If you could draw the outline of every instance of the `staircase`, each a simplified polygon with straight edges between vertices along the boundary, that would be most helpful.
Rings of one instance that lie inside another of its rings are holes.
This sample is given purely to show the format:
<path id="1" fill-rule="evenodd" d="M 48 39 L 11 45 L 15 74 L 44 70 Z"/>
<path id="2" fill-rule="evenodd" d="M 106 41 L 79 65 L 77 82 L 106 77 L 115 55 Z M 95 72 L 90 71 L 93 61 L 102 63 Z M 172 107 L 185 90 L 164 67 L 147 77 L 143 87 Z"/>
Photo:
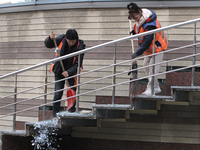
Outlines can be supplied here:
<path id="1" fill-rule="evenodd" d="M 104 139 L 136 141 L 166 142 L 198 144 L 200 137 L 199 133 L 200 113 L 199 114 L 200 107 L 198 97 L 199 93 L 200 95 L 199 87 L 179 86 L 173 86 L 171 87 L 173 95 L 171 96 L 149 96 L 137 95 L 132 99 L 137 105 L 135 110 L 131 105 L 121 105 L 113 104 L 115 105 L 107 104 L 95 104 L 93 107 L 93 112 L 88 114 L 76 113 L 68 113 L 62 112 L 57 115 L 60 117 L 62 127 L 60 130 L 72 129 L 67 133 L 77 138 L 93 138 Z M 31 134 L 33 124 L 26 123 L 26 133 Z M 149 102 L 149 109 L 146 104 L 140 103 L 144 101 L 145 102 Z M 185 95 L 183 100 L 181 100 L 183 90 Z M 138 105 L 136 101 L 140 101 Z"/>
<path id="2" fill-rule="evenodd" d="M 151 97 L 147 97 L 139 95 L 134 98 L 136 101 L 141 99 L 145 101 L 155 101 L 155 108 L 151 109 L 143 108 L 145 109 L 134 109 L 136 110 L 129 109 L 127 105 L 120 110 L 121 105 L 118 106 L 116 105 L 106 107 L 106 105 L 94 105 L 96 116 L 94 117 L 97 121 L 97 126 L 85 127 L 79 127 L 74 125 L 72 128 L 73 129 L 72 136 L 79 138 L 92 138 L 103 139 L 133 141 L 159 142 L 170 143 L 179 143 L 198 144 L 200 143 L 199 138 L 200 138 L 199 131 L 200 124 L 199 111 L 200 107 L 196 98 L 195 104 L 193 103 L 196 97 L 191 98 L 190 94 L 194 95 L 194 90 L 196 95 L 199 95 L 198 87 L 171 87 L 174 94 L 171 98 L 169 97 L 161 97 L 155 96 Z M 185 91 L 188 95 L 188 100 L 181 101 L 180 96 L 179 98 L 180 91 Z M 174 99 L 174 96 L 178 100 Z"/>
<path id="3" fill-rule="evenodd" d="M 186 85 L 181 83 L 187 81 L 192 81 L 192 85 L 198 84 L 200 82 L 193 80 L 199 78 L 195 73 L 195 67 L 200 66 L 195 59 L 199 54 L 193 51 L 193 55 L 192 53 L 185 56 L 164 61 L 162 63 L 165 67 L 171 64 L 176 64 L 176 62 L 185 59 L 187 59 L 186 64 L 191 64 L 189 57 L 193 58 L 192 65 L 175 69 L 162 71 L 154 76 L 166 75 L 186 69 L 191 68 L 193 74 L 189 73 L 190 78 L 187 78 L 183 75 L 172 75 L 182 84 L 176 84 L 170 77 L 170 84 L 161 85 L 166 89 L 171 89 L 171 96 L 154 95 L 150 96 L 138 95 L 131 99 L 129 104 L 93 104 L 91 112 L 87 113 L 80 112 L 74 113 L 62 112 L 58 113 L 59 120 L 61 127 L 57 132 L 58 135 L 67 135 L 73 138 L 81 138 L 98 139 L 124 141 L 140 141 L 147 142 L 170 143 L 200 144 L 200 116 L 199 112 L 200 108 L 200 88 L 196 86 L 171 86 L 174 85 Z M 18 96 L 14 101 L 18 101 L 20 98 L 26 103 L 22 105 L 21 101 L 17 105 L 18 109 L 16 121 L 16 125 L 20 121 L 26 122 L 25 127 L 25 131 L 19 134 L 18 131 L 14 131 L 8 132 L 2 131 L 1 136 L 11 135 L 29 137 L 38 131 L 34 129 L 34 124 L 37 123 L 38 113 L 39 107 L 42 107 L 45 102 L 45 105 L 52 104 L 52 101 L 48 103 L 47 95 L 53 96 L 53 92 L 47 93 L 47 77 L 45 74 L 45 84 L 39 85 L 37 83 L 29 89 L 23 88 L 18 94 L 17 91 L 17 86 L 11 92 L 12 97 Z M 83 96 L 92 93 L 94 97 L 98 95 L 97 92 L 103 93 L 107 91 L 106 95 L 115 97 L 115 87 L 119 88 L 120 94 L 129 95 L 123 92 L 128 92 L 124 87 L 128 88 L 128 85 L 135 80 L 127 78 L 127 74 L 130 70 L 123 71 L 117 70 L 116 74 L 116 67 L 129 63 L 133 60 L 127 60 L 122 62 L 111 64 L 106 64 L 106 66 L 88 71 L 88 72 L 93 74 L 92 77 L 82 83 L 78 82 L 78 85 L 82 88 L 87 87 L 86 92 L 81 92 L 77 89 L 77 108 L 79 108 L 79 96 Z M 193 20 L 150 31 L 137 35 L 130 36 L 102 44 L 79 51 L 63 57 L 67 58 L 97 49 L 103 48 L 107 46 L 114 45 L 114 61 L 116 58 L 116 45 L 117 43 L 133 39 L 142 36 L 182 26 L 199 22 L 200 19 Z M 47 65 L 55 61 L 54 59 L 8 74 L 4 75 L 0 77 L 1 80 L 5 79 L 4 83 L 10 80 L 6 77 L 15 76 L 14 85 L 19 79 L 23 82 L 23 76 L 20 77 L 18 74 L 25 73 L 34 69 L 46 66 L 46 69 L 41 70 L 47 72 Z M 2 105 L 3 115 L 8 115 L 10 110 L 13 114 L 13 107 L 17 104 L 8 102 L 9 94 L 4 97 L 0 97 L 0 98 L 5 100 L 5 104 L 9 104 L 9 109 L 5 109 Z M 11 130 L 12 124 L 12 117 L 5 117 L 1 121 L 3 130 Z M 194 43 L 162 52 L 163 53 L 172 52 L 180 49 L 192 47 L 194 50 L 199 43 L 194 42 Z M 111 66 L 113 70 L 106 71 L 105 77 L 104 75 L 95 76 L 94 74 L 99 74 L 101 70 L 110 68 Z M 31 117 L 26 117 L 27 106 L 31 104 L 29 110 Z M 112 78 L 112 83 L 105 80 L 105 84 L 101 84 L 103 79 Z M 121 75 L 126 75 L 123 81 L 121 80 L 116 80 L 117 76 L 120 78 Z M 137 78 L 138 81 L 152 76 L 142 76 Z M 84 99 L 84 103 L 91 105 L 91 101 L 87 99 Z M 96 88 L 88 88 L 89 84 L 94 84 Z M 143 59 L 145 57 L 141 56 L 135 60 Z M 164 95 L 170 95 L 166 90 Z M 145 68 L 138 66 L 138 70 Z M 45 123 L 48 121 L 38 122 L 41 123 Z M 64 97 L 62 101 L 67 100 Z M 52 87 L 48 88 L 53 91 Z M 16 95 L 24 93 L 20 96 Z M 108 93 L 107 89 L 111 90 Z M 130 71 L 134 72 L 134 69 Z M 23 106 L 23 112 L 21 110 Z"/>

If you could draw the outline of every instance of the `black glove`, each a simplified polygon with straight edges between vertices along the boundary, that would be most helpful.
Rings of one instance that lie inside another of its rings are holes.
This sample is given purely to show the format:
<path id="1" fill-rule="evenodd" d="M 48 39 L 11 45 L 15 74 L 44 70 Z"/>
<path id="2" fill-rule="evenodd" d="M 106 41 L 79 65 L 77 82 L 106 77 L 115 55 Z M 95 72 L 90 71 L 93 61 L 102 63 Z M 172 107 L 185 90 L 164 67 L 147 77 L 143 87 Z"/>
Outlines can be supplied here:
<path id="1" fill-rule="evenodd" d="M 136 58 L 138 55 L 137 53 L 133 53 L 132 55 L 132 59 Z"/>
<path id="2" fill-rule="evenodd" d="M 131 35 L 135 35 L 136 34 L 134 30 L 133 30 L 128 33 Z"/>

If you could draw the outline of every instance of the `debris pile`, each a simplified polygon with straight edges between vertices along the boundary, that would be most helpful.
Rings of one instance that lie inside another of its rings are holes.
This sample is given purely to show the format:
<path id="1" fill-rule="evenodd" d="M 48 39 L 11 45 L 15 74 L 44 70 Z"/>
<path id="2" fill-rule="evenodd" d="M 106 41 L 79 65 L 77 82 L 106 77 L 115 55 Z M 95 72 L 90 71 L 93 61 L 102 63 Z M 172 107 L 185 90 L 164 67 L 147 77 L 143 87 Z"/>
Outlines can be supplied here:
<path id="1" fill-rule="evenodd" d="M 34 130 L 38 131 L 37 132 L 37 134 L 31 136 L 35 137 L 34 138 L 34 140 L 32 140 L 32 146 L 34 146 L 34 150 L 38 150 L 53 149 L 60 147 L 57 143 L 58 140 L 62 140 L 62 138 L 58 138 L 57 136 L 57 132 L 59 128 L 61 128 L 60 118 L 59 117 L 55 117 L 50 120 L 38 122 L 34 124 Z"/>

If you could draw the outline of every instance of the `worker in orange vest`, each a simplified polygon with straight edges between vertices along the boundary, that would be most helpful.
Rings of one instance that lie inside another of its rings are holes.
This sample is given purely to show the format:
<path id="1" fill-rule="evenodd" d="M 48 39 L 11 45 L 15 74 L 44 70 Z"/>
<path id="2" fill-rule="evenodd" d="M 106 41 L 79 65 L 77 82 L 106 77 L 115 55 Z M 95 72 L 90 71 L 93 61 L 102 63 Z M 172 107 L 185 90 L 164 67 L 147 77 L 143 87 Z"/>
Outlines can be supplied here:
<path id="1" fill-rule="evenodd" d="M 60 52 L 60 56 L 63 56 L 86 48 L 85 47 L 84 41 L 79 39 L 77 31 L 74 29 L 70 29 L 68 30 L 67 30 L 66 34 L 63 34 L 55 38 L 55 35 L 56 34 L 52 33 L 45 39 L 44 43 L 47 48 L 54 48 L 55 46 L 53 39 L 54 40 L 55 39 L 57 45 L 59 45 L 58 48 Z M 51 66 L 50 71 L 53 71 L 55 76 L 55 81 L 63 79 L 67 77 L 75 75 L 77 73 L 78 61 L 78 56 L 74 56 L 76 57 L 72 57 L 62 60 L 62 61 L 65 71 L 63 71 L 61 65 L 59 61 L 58 61 L 54 64 Z M 62 91 L 55 92 L 54 95 L 53 101 L 56 101 L 61 99 L 63 94 L 63 90 L 60 89 L 63 89 L 64 88 L 65 80 L 58 82 L 55 83 L 55 91 L 60 90 L 61 90 Z M 52 114 L 55 118 L 56 114 L 56 113 L 60 111 L 60 102 L 55 102 L 57 103 L 53 103 L 53 109 Z M 76 80 L 73 78 L 69 78 L 71 79 L 68 79 L 69 86 L 72 86 L 76 84 Z M 77 103 L 74 103 L 74 105 L 67 111 L 71 112 L 75 112 L 75 105 Z M 80 66 L 82 65 L 84 54 L 81 54 L 80 57 Z M 76 89 L 75 87 L 71 89 L 74 90 L 76 93 Z"/>
<path id="2" fill-rule="evenodd" d="M 138 5 L 134 3 L 131 3 L 127 5 L 128 12 L 129 14 L 128 19 L 132 19 L 136 22 L 133 29 L 130 33 L 135 34 L 137 34 L 156 29 L 161 28 L 161 26 L 154 11 L 147 9 L 141 9 Z M 132 55 L 132 59 L 136 58 L 136 57 L 145 53 L 146 56 L 153 54 L 154 38 L 153 34 L 149 34 L 151 35 L 142 36 L 138 38 L 138 42 L 139 48 Z M 155 63 L 157 63 L 162 62 L 164 54 L 159 52 L 167 50 L 168 45 L 168 41 L 163 31 L 159 32 L 156 32 L 155 37 L 155 54 L 156 52 L 155 59 Z M 150 56 L 144 58 L 143 66 L 146 66 L 145 71 L 145 72 L 147 76 L 152 75 L 152 67 L 146 67 L 152 64 L 153 62 L 152 56 Z M 157 76 L 155 76 L 154 79 L 154 90 L 155 94 L 160 93 L 161 91 L 158 81 Z M 152 77 L 149 77 L 147 86 L 146 90 L 141 94 L 150 95 L 151 95 L 151 85 Z M 161 64 L 155 66 L 155 74 L 159 73 L 160 68 Z"/>

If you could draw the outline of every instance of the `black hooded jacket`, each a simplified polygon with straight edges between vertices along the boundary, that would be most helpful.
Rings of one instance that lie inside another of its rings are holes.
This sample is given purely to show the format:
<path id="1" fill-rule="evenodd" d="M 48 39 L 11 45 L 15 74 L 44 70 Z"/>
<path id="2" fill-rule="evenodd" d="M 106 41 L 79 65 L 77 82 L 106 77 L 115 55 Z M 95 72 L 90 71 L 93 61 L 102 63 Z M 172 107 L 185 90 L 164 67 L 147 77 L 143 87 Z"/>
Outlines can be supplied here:
<path id="1" fill-rule="evenodd" d="M 56 37 L 56 42 L 58 46 L 62 41 L 63 43 L 63 44 L 61 48 L 60 55 L 61 56 L 63 56 L 80 50 L 85 49 L 85 45 L 83 40 L 77 39 L 76 43 L 70 48 L 69 49 L 68 44 L 65 38 L 65 34 L 59 35 L 61 36 Z M 74 62 L 73 64 L 74 57 L 71 57 L 63 60 L 62 59 L 65 70 L 66 71 L 68 72 L 69 76 L 72 76 L 76 74 L 77 73 L 78 61 L 78 56 L 74 56 L 76 57 Z M 60 61 L 57 61 L 54 66 L 53 69 L 54 74 L 58 76 L 62 76 L 62 68 L 60 64 Z M 50 36 L 49 36 L 45 39 L 44 43 L 47 48 L 54 48 L 55 46 L 53 40 L 50 39 Z M 81 54 L 80 57 L 80 66 L 82 66 L 82 65 L 84 54 Z M 79 40 L 79 45 L 77 49 L 77 46 Z"/>

